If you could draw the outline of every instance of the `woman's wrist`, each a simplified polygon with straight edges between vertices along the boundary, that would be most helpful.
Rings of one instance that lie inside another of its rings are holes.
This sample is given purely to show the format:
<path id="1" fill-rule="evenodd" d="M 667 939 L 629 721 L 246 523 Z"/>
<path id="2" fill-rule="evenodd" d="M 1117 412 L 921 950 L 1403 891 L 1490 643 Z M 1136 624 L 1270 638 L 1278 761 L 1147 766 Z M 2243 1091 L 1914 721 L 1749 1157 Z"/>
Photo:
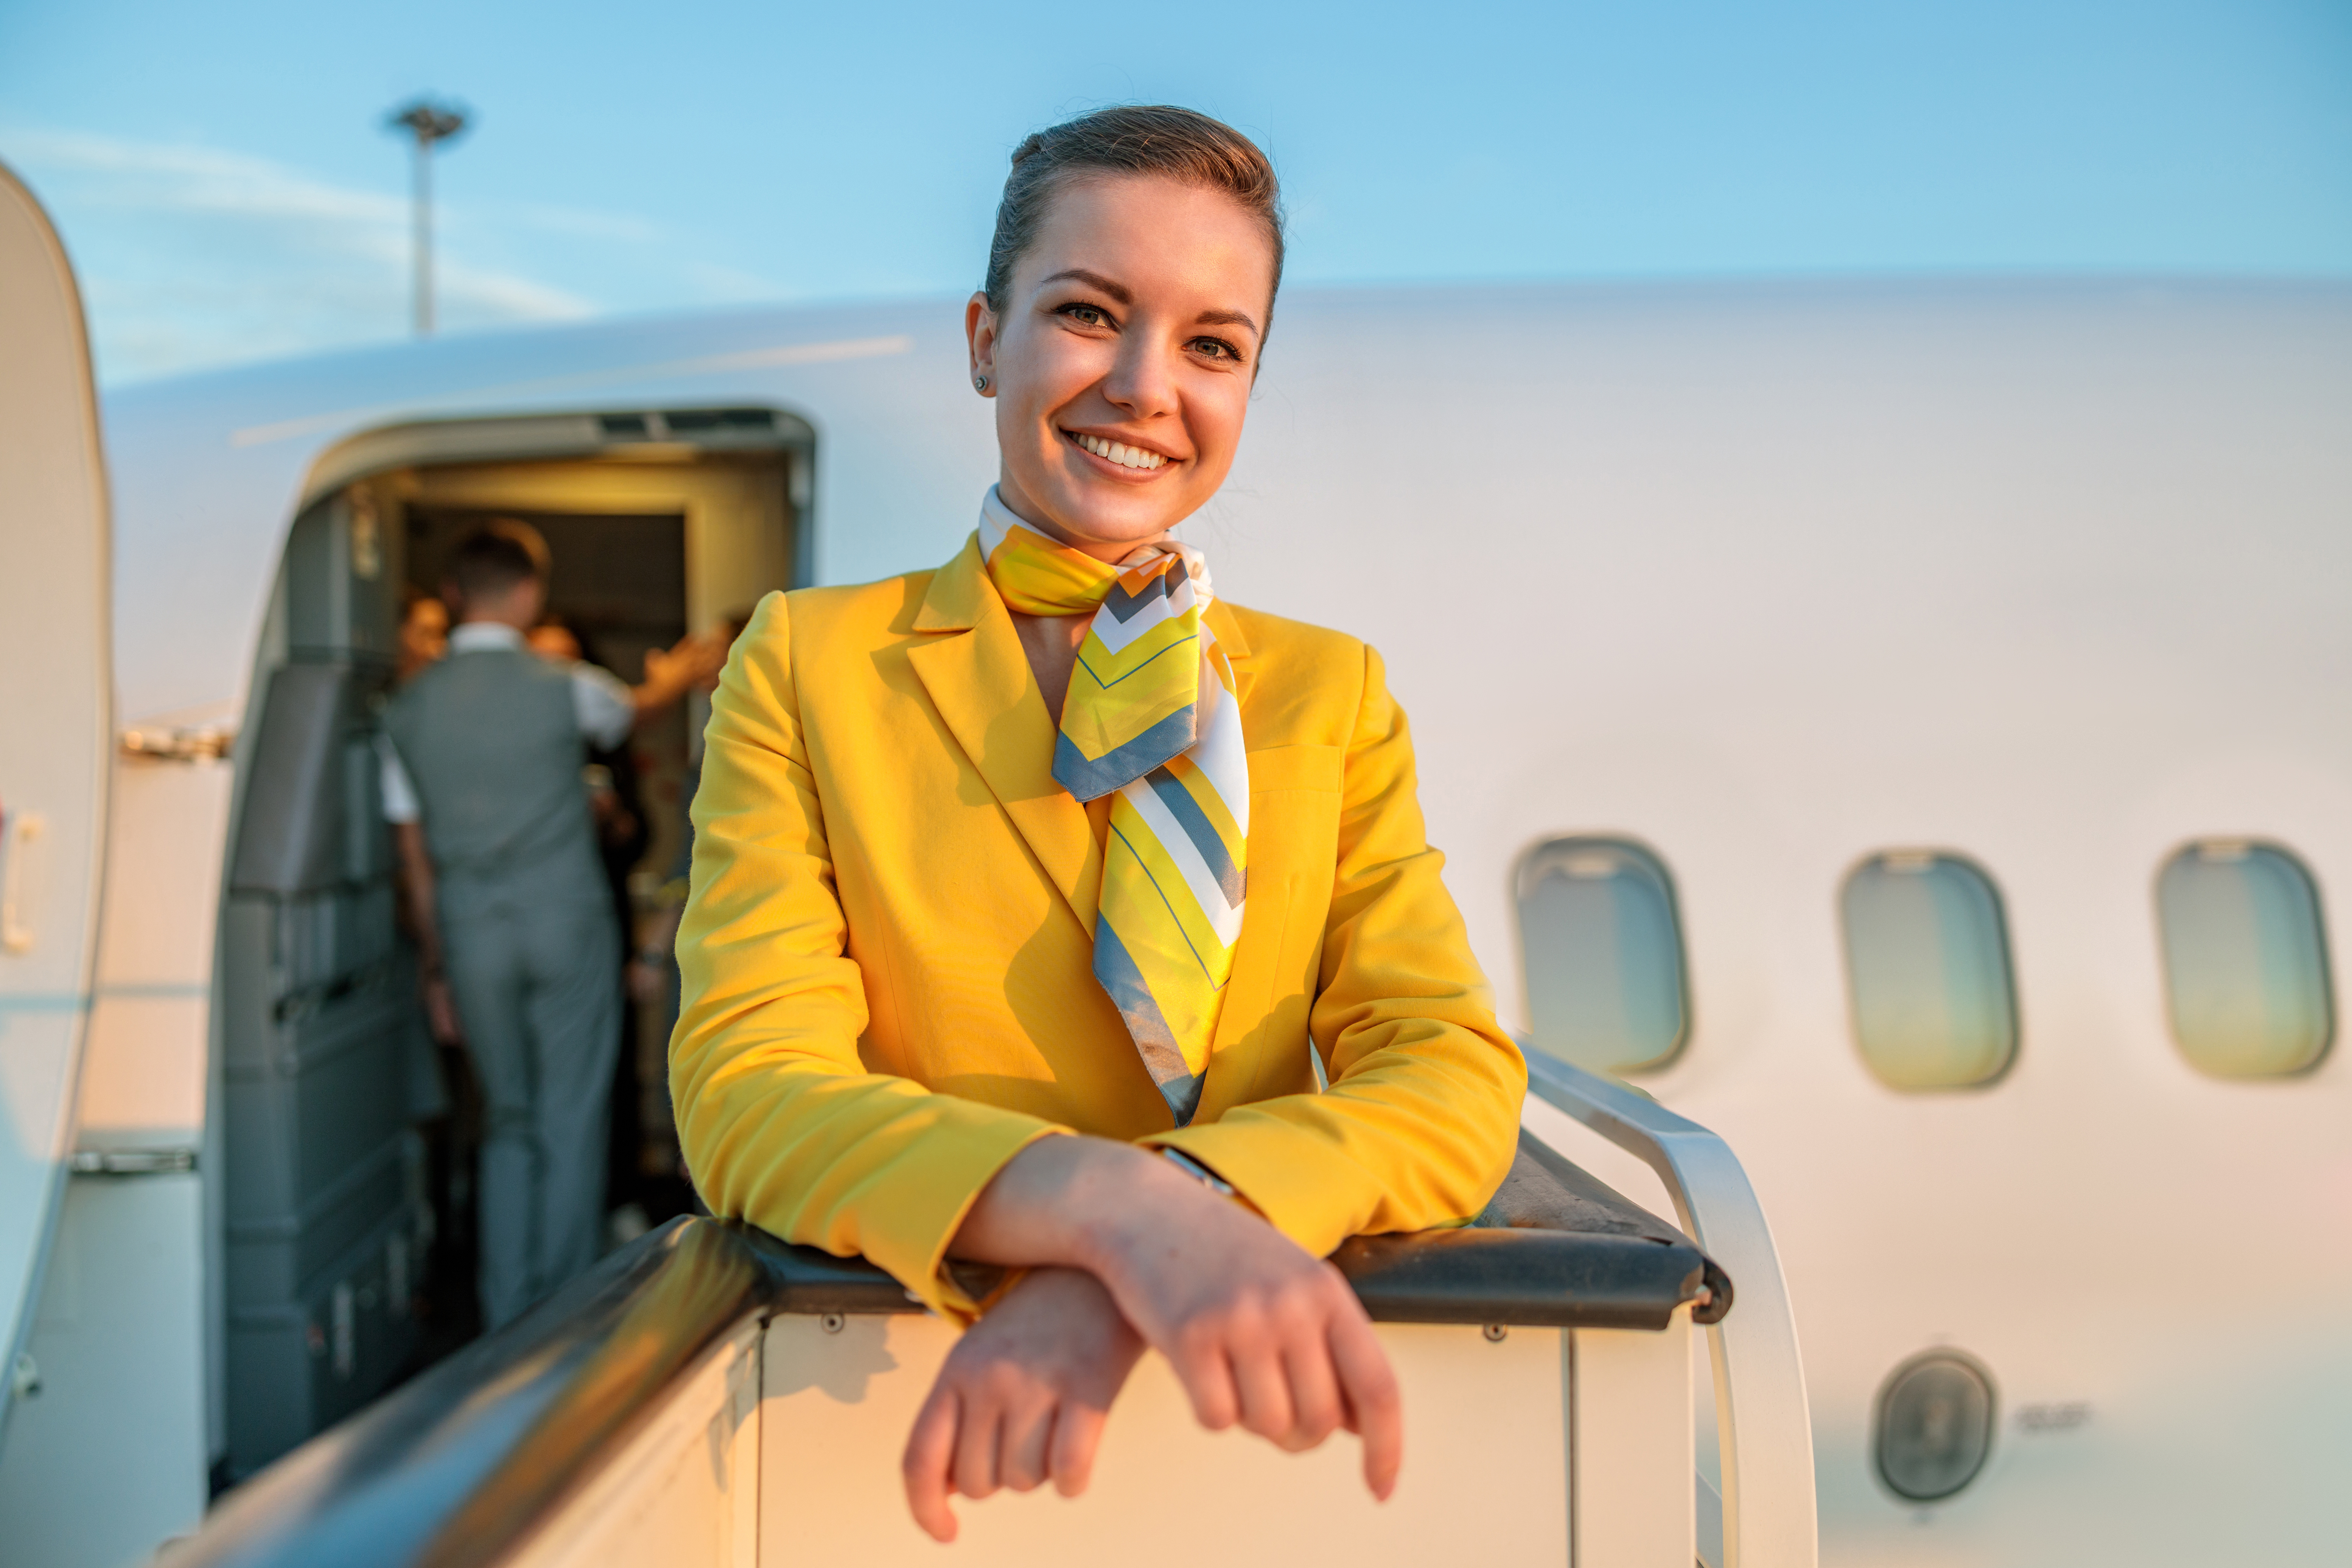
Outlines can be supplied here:
<path id="1" fill-rule="evenodd" d="M 1171 1216 L 1192 1205 L 1231 1206 L 1153 1151 L 1104 1138 L 1062 1134 L 1034 1142 L 1003 1167 L 975 1202 L 950 1248 L 952 1256 L 975 1261 L 1017 1266 L 1076 1268 L 1094 1274 L 1115 1289 L 1129 1271 L 1129 1261 Z"/>
<path id="2" fill-rule="evenodd" d="M 1231 1213 L 1234 1206 L 1153 1149 L 1111 1142 L 1089 1180 L 1074 1188 L 1069 1217 L 1080 1265 L 1097 1277 L 1117 1294 L 1130 1281 L 1136 1260 L 1166 1243 L 1173 1227 L 1182 1225 L 1186 1211 L 1208 1210 Z"/>
<path id="3" fill-rule="evenodd" d="M 1055 1255 L 1046 1260 L 1083 1268 L 1111 1283 L 1135 1217 L 1153 1207 L 1151 1190 L 1175 1174 L 1144 1150 L 1113 1140 L 1082 1137 L 1050 1140 L 1034 1146 L 1057 1168 L 1047 1173 L 1050 1185 L 1038 1194 L 1042 1237 Z"/>

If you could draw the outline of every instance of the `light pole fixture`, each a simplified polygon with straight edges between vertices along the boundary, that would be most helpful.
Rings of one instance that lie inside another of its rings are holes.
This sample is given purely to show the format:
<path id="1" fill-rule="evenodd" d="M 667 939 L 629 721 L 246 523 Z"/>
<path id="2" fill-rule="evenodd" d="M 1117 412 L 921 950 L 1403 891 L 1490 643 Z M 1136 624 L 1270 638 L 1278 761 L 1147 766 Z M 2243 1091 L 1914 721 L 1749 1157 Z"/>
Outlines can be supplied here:
<path id="1" fill-rule="evenodd" d="M 458 136 L 467 127 L 468 115 L 461 109 L 420 99 L 387 116 L 387 129 L 408 132 L 414 138 L 413 228 L 414 258 L 414 331 L 418 337 L 430 336 L 436 328 L 433 279 L 431 164 L 435 144 Z"/>

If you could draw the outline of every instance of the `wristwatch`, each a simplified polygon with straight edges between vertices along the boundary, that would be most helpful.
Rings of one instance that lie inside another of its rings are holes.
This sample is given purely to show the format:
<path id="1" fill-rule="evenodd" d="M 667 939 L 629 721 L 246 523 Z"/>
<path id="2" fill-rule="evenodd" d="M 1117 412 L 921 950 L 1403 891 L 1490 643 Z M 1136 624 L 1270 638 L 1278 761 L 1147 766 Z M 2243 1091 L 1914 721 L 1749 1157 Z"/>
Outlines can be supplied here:
<path id="1" fill-rule="evenodd" d="M 1162 1146 L 1157 1152 L 1186 1174 L 1216 1194 L 1230 1199 L 1237 1198 L 1238 1194 L 1232 1184 L 1203 1165 L 1175 1149 Z"/>

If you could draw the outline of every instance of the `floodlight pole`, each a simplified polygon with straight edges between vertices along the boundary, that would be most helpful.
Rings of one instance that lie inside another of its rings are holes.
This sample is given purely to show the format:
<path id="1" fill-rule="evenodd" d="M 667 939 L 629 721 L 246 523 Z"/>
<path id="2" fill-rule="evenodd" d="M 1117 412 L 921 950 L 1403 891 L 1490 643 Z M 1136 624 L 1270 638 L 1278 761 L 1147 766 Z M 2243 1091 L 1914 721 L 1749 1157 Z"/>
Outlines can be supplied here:
<path id="1" fill-rule="evenodd" d="M 388 117 L 387 128 L 408 131 L 414 138 L 413 184 L 414 330 L 417 337 L 431 336 L 436 325 L 433 269 L 431 164 L 435 144 L 457 136 L 467 125 L 467 115 L 461 110 L 421 99 Z"/>

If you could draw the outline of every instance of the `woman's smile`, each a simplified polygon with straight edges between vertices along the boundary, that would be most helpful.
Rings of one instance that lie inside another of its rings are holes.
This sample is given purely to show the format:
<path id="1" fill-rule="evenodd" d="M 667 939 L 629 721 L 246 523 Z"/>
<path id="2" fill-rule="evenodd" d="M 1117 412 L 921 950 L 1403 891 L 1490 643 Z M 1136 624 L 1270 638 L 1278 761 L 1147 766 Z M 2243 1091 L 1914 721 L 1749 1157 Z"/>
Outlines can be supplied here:
<path id="1" fill-rule="evenodd" d="M 1059 430 L 1065 439 L 1097 460 L 1098 464 L 1121 479 L 1131 479 L 1165 468 L 1173 459 L 1162 453 L 1130 441 L 1124 441 L 1066 428 Z"/>

